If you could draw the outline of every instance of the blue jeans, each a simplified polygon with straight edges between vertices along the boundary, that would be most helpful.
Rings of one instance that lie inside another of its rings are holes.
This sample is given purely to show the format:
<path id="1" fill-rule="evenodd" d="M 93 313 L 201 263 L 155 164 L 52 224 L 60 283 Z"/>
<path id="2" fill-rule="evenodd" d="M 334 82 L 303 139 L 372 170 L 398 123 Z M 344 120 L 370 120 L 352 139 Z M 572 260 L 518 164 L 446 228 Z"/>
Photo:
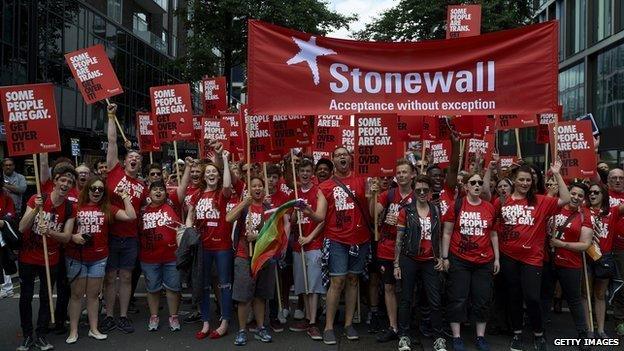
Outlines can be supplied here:
<path id="1" fill-rule="evenodd" d="M 221 319 L 229 321 L 232 319 L 232 277 L 233 253 L 231 249 L 219 251 L 213 251 L 203 250 L 203 280 L 204 286 L 202 299 L 200 308 L 201 308 L 202 321 L 206 322 L 210 320 L 210 289 L 212 278 L 211 274 L 213 262 L 216 264 L 218 275 L 219 287 L 221 294 L 220 302 L 221 308 Z"/>

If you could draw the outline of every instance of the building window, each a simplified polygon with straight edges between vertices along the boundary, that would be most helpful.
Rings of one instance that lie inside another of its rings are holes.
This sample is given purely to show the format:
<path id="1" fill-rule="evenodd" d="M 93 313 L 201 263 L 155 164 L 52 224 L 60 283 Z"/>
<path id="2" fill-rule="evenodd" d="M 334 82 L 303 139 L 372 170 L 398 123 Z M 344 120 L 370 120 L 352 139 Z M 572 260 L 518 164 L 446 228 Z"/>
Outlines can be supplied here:
<path id="1" fill-rule="evenodd" d="M 122 0 L 108 0 L 107 3 L 107 13 L 108 17 L 118 23 L 121 23 L 122 13 Z"/>
<path id="2" fill-rule="evenodd" d="M 585 49 L 586 27 L 586 0 L 572 0 L 567 7 L 567 38 L 568 42 L 567 45 L 567 54 L 571 55 Z"/>
<path id="3" fill-rule="evenodd" d="M 624 106 L 624 44 L 620 45 L 598 55 L 596 60 L 595 105 L 595 116 L 597 124 L 603 128 L 619 126 L 623 126 Z"/>
<path id="4" fill-rule="evenodd" d="M 593 38 L 594 42 L 598 42 L 606 38 L 612 34 L 612 24 L 613 20 L 612 1 L 610 0 L 595 0 L 591 2 L 593 5 L 592 14 L 593 12 Z"/>
<path id="5" fill-rule="evenodd" d="M 564 119 L 571 119 L 584 114 L 585 105 L 584 88 L 585 84 L 584 67 L 584 63 L 582 63 L 567 69 L 559 74 L 559 99 L 563 107 L 563 115 Z"/>

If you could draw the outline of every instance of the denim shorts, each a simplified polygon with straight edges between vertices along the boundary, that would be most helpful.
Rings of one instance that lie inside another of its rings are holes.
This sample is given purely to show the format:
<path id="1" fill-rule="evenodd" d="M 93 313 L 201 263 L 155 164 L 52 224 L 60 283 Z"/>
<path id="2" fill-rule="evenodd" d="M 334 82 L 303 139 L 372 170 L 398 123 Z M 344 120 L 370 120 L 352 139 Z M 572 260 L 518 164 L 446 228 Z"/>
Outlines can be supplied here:
<path id="1" fill-rule="evenodd" d="M 357 254 L 351 250 L 351 245 L 340 243 L 330 239 L 329 250 L 329 268 L 330 276 L 343 276 L 349 273 L 354 274 L 360 274 L 364 272 L 366 258 L 370 250 L 370 242 L 362 243 L 364 244 L 354 245 L 357 249 Z"/>
<path id="2" fill-rule="evenodd" d="M 70 280 L 81 278 L 103 278 L 105 275 L 105 270 L 107 262 L 107 258 L 95 261 L 89 262 L 82 262 L 66 256 L 65 261 L 66 265 L 67 277 Z"/>
<path id="3" fill-rule="evenodd" d="M 163 286 L 168 290 L 178 292 L 181 290 L 180 277 L 180 273 L 176 267 L 176 262 L 162 263 L 149 263 L 141 262 L 141 266 L 146 282 L 146 290 L 151 293 L 153 293 L 161 291 Z"/>
<path id="4" fill-rule="evenodd" d="M 123 237 L 109 236 L 109 256 L 106 269 L 108 271 L 125 270 L 132 271 L 136 264 L 138 252 L 138 241 L 136 237 Z"/>

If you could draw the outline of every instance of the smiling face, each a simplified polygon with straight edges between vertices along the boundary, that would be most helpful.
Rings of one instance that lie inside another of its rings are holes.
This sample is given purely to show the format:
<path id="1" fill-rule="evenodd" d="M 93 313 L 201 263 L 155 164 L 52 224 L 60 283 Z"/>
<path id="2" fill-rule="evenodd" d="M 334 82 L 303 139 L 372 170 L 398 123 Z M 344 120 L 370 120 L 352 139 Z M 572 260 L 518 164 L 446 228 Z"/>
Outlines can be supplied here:
<path id="1" fill-rule="evenodd" d="M 603 194 L 600 187 L 597 185 L 592 185 L 590 188 L 589 194 L 588 198 L 589 198 L 590 205 L 593 207 L 600 207 L 602 204 L 603 198 Z"/>
<path id="2" fill-rule="evenodd" d="M 106 162 L 98 162 L 96 166 L 97 168 L 97 174 L 104 176 L 108 173 L 108 169 L 107 164 Z"/>
<path id="3" fill-rule="evenodd" d="M 105 187 L 103 182 L 99 180 L 94 181 L 89 187 L 89 201 L 93 203 L 97 204 L 103 199 L 105 190 Z"/>
<path id="4" fill-rule="evenodd" d="M 127 173 L 131 175 L 136 175 L 141 168 L 141 166 L 142 158 L 140 154 L 135 151 L 132 151 L 127 154 L 125 159 L 124 162 L 124 168 Z"/>
<path id="5" fill-rule="evenodd" d="M 346 174 L 350 171 L 351 167 L 352 158 L 347 149 L 342 146 L 334 151 L 333 160 L 334 166 L 337 172 L 342 174 Z"/>
<path id="6" fill-rule="evenodd" d="M 319 164 L 316 169 L 316 174 L 315 174 L 319 181 L 320 182 L 322 182 L 330 178 L 331 174 L 329 165 L 324 164 Z"/>
<path id="7" fill-rule="evenodd" d="M 259 179 L 254 177 L 251 181 L 251 187 L 250 185 L 251 195 L 252 199 L 256 202 L 260 202 L 263 200 L 264 196 L 264 186 L 263 182 Z"/>
<path id="8" fill-rule="evenodd" d="M 191 184 L 196 187 L 200 183 L 201 177 L 201 168 L 199 165 L 195 164 L 191 167 L 190 174 L 190 176 Z"/>
<path id="9" fill-rule="evenodd" d="M 609 190 L 612 190 L 618 192 L 623 192 L 624 190 L 624 171 L 620 169 L 614 169 L 609 172 L 608 177 L 608 182 Z"/>
<path id="10" fill-rule="evenodd" d="M 465 185 L 465 188 L 468 194 L 475 197 L 479 197 L 481 193 L 483 185 L 484 184 L 482 179 L 480 175 L 478 174 L 474 174 L 474 175 L 470 177 L 467 181 Z"/>
<path id="11" fill-rule="evenodd" d="M 526 195 L 529 191 L 530 190 L 533 183 L 532 177 L 531 173 L 522 171 L 519 171 L 516 176 L 514 180 L 514 188 L 516 192 L 522 195 Z"/>
<path id="12" fill-rule="evenodd" d="M 58 192 L 60 196 L 64 198 L 68 196 L 68 192 L 74 185 L 75 184 L 74 177 L 68 174 L 60 174 L 62 175 L 58 175 L 54 181 L 54 189 Z"/>
<path id="13" fill-rule="evenodd" d="M 155 186 L 150 189 L 150 193 L 149 193 L 151 201 L 151 204 L 157 206 L 157 205 L 161 205 L 165 201 L 166 197 L 166 189 L 161 186 Z"/>
<path id="14" fill-rule="evenodd" d="M 209 188 L 216 188 L 221 178 L 220 179 L 220 174 L 218 169 L 213 165 L 209 165 L 205 167 L 204 176 L 204 180 Z"/>
<path id="15" fill-rule="evenodd" d="M 433 186 L 435 191 L 438 192 L 442 189 L 444 178 L 444 174 L 442 170 L 438 168 L 431 168 L 427 173 L 427 174 L 431 179 L 432 180 L 434 185 Z"/>
<path id="16" fill-rule="evenodd" d="M 307 185 L 311 183 L 313 172 L 313 167 L 310 165 L 306 166 L 300 166 L 298 170 L 298 176 L 300 181 L 302 185 Z"/>
<path id="17" fill-rule="evenodd" d="M 582 206 L 585 199 L 585 192 L 582 188 L 574 186 L 570 189 L 570 201 L 569 206 L 574 209 L 578 209 L 581 205 Z"/>

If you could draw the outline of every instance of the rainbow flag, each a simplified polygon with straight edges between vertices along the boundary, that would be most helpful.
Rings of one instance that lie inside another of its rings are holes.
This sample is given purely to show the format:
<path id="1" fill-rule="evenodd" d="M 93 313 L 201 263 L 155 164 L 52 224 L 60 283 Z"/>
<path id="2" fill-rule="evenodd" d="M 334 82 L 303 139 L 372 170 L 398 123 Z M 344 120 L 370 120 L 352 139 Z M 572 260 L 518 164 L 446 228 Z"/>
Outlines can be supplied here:
<path id="1" fill-rule="evenodd" d="M 273 212 L 269 219 L 265 222 L 258 235 L 254 249 L 251 265 L 252 276 L 255 278 L 265 263 L 270 259 L 283 250 L 287 243 L 287 235 L 284 231 L 284 216 L 289 210 L 295 206 L 298 200 L 290 200 L 279 207 Z"/>

